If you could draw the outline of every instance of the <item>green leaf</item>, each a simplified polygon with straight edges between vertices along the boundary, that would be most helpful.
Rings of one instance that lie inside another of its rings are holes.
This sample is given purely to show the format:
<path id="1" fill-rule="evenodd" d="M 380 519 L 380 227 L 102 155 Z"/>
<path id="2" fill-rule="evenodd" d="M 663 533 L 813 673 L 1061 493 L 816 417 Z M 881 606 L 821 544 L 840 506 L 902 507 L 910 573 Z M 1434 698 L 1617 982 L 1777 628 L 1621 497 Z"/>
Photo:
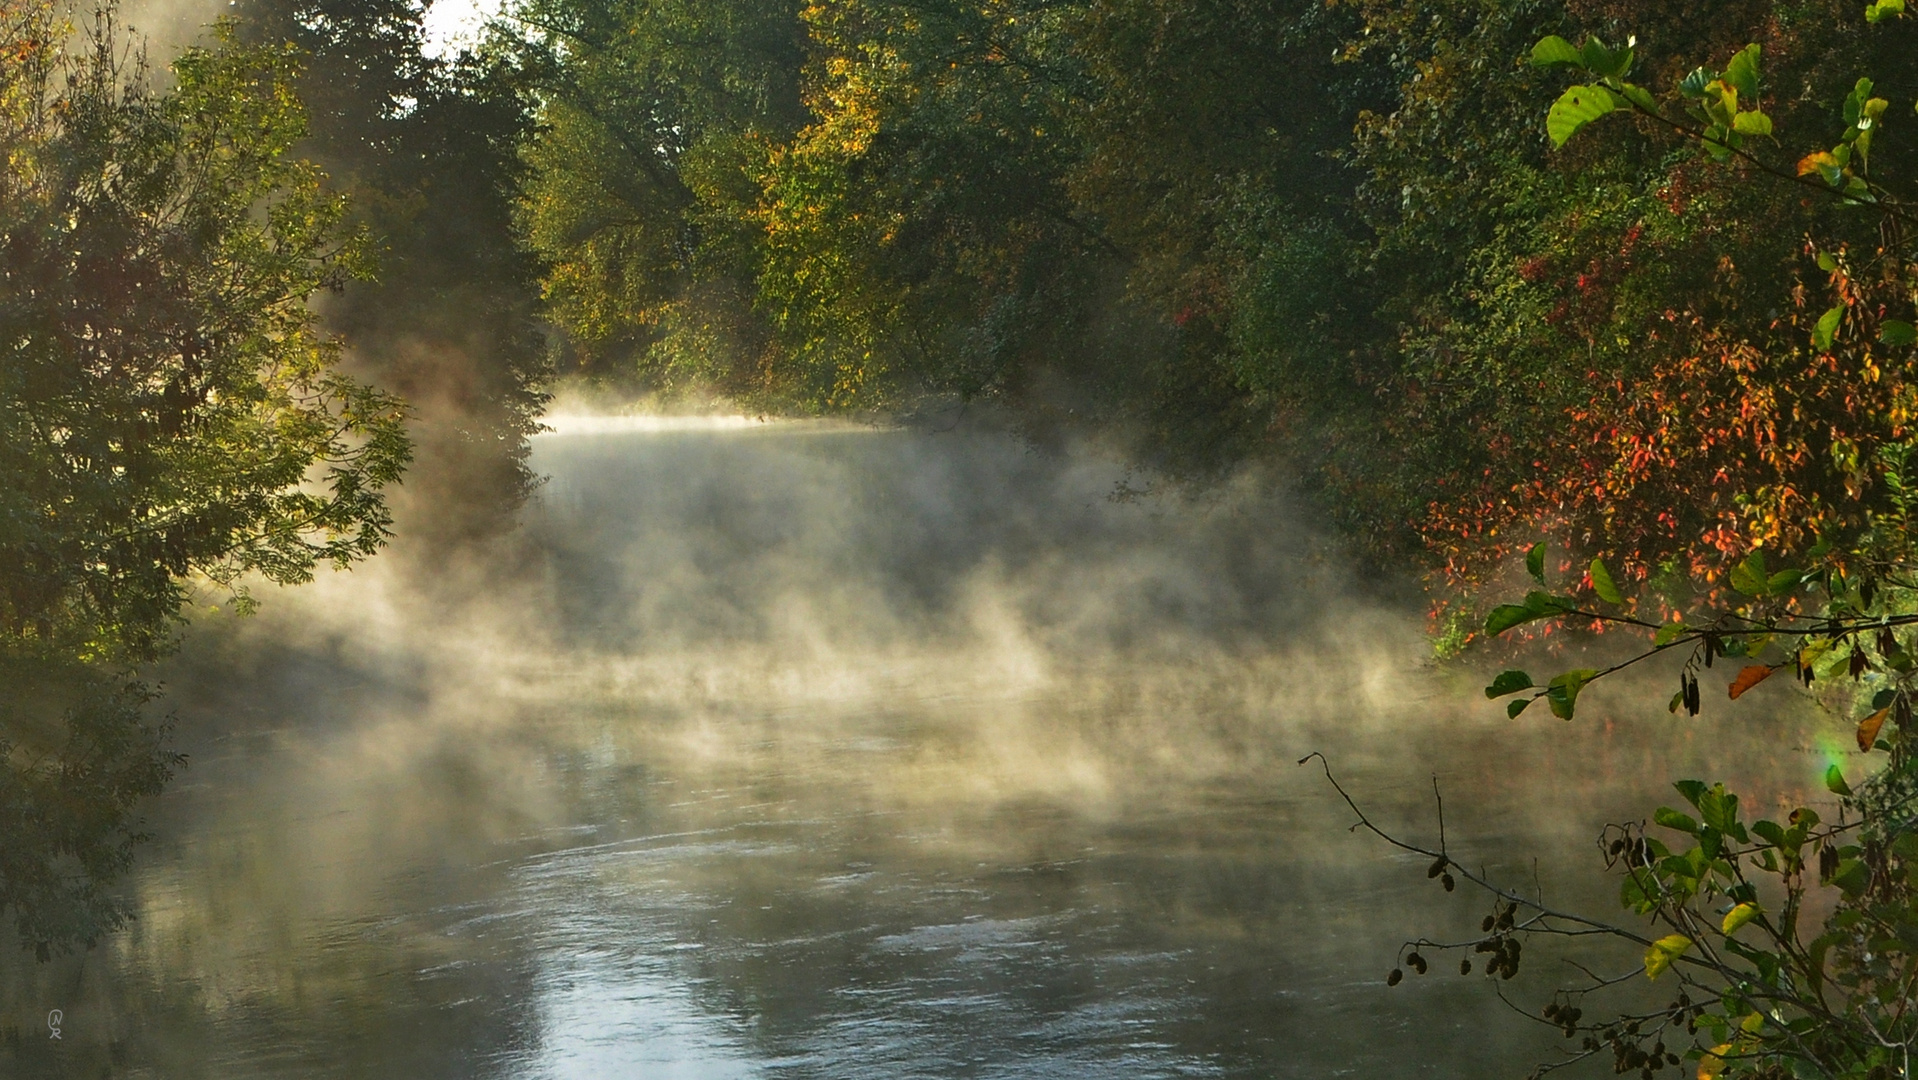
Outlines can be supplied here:
<path id="1" fill-rule="evenodd" d="M 1621 79 L 1628 72 L 1632 62 L 1633 50 L 1631 44 L 1619 50 L 1608 49 L 1596 36 L 1589 36 L 1580 50 L 1580 61 L 1582 65 L 1597 74 Z"/>
<path id="2" fill-rule="evenodd" d="M 1544 561 L 1546 550 L 1546 546 L 1542 541 L 1532 546 L 1526 557 L 1526 568 L 1531 577 L 1541 585 L 1545 585 L 1544 574 Z"/>
<path id="3" fill-rule="evenodd" d="M 1509 719 L 1515 719 L 1537 699 L 1535 697 L 1518 699 L 1508 703 L 1506 709 Z"/>
<path id="4" fill-rule="evenodd" d="M 1769 576 L 1766 571 L 1764 556 L 1762 549 L 1751 551 L 1747 558 L 1733 568 L 1730 577 L 1730 584 L 1739 592 L 1749 596 L 1763 596 L 1769 594 Z"/>
<path id="5" fill-rule="evenodd" d="M 1569 89 L 1552 105 L 1547 118 L 1547 131 L 1555 147 L 1562 147 L 1568 139 L 1589 123 L 1619 109 L 1619 100 L 1612 92 L 1601 86 L 1593 85 L 1579 85 Z"/>
<path id="6" fill-rule="evenodd" d="M 1738 796 L 1725 791 L 1722 784 L 1716 784 L 1701 794 L 1696 804 L 1705 823 L 1722 833 L 1735 836 L 1743 832 L 1737 820 Z"/>
<path id="7" fill-rule="evenodd" d="M 1618 88 L 1618 93 L 1627 101 L 1634 106 L 1646 112 L 1655 114 L 1659 111 L 1655 98 L 1644 88 L 1632 83 L 1621 83 Z"/>
<path id="8" fill-rule="evenodd" d="M 1834 256 L 1826 252 L 1820 252 L 1817 257 L 1817 264 L 1820 270 L 1828 272 L 1835 270 L 1838 264 Z"/>
<path id="9" fill-rule="evenodd" d="M 1870 98 L 1874 85 L 1870 78 L 1860 78 L 1844 102 L 1843 113 L 1846 124 L 1855 126 L 1864 113 L 1865 104 Z"/>
<path id="10" fill-rule="evenodd" d="M 1645 953 L 1644 966 L 1648 978 L 1655 979 L 1669 968 L 1673 962 L 1687 951 L 1693 943 L 1690 939 L 1682 935 L 1673 934 L 1662 938 L 1651 945 Z"/>
<path id="11" fill-rule="evenodd" d="M 1747 101 L 1755 101 L 1759 94 L 1759 65 L 1760 46 L 1753 42 L 1735 54 L 1720 77 L 1722 81 L 1737 91 L 1740 99 Z"/>
<path id="12" fill-rule="evenodd" d="M 1678 89 L 1684 96 L 1695 99 L 1705 97 L 1710 83 L 1715 80 L 1715 75 L 1707 68 L 1701 66 L 1694 69 L 1679 84 Z"/>
<path id="13" fill-rule="evenodd" d="M 1595 592 L 1605 601 L 1612 604 L 1623 604 L 1625 599 L 1616 585 L 1610 573 L 1599 558 L 1594 558 L 1588 568 Z"/>
<path id="14" fill-rule="evenodd" d="M 1525 603 L 1528 609 L 1538 612 L 1542 616 L 1557 615 L 1577 610 L 1577 601 L 1570 597 L 1556 595 L 1537 590 L 1527 592 Z"/>
<path id="15" fill-rule="evenodd" d="M 1787 569 L 1773 574 L 1768 577 L 1766 583 L 1767 592 L 1771 595 L 1778 596 L 1787 594 L 1803 582 L 1805 575 L 1802 571 Z"/>
<path id="16" fill-rule="evenodd" d="M 1674 783 L 1674 787 L 1683 795 L 1690 804 L 1697 808 L 1701 796 L 1709 789 L 1703 782 L 1695 780 L 1682 780 Z"/>
<path id="17" fill-rule="evenodd" d="M 1821 351 L 1827 351 L 1831 349 L 1838 329 L 1846 309 L 1843 304 L 1831 308 L 1820 317 L 1812 333 L 1811 338 L 1814 347 Z"/>
<path id="18" fill-rule="evenodd" d="M 1565 39 L 1556 35 L 1551 35 L 1539 41 L 1532 50 L 1531 61 L 1534 66 L 1543 68 L 1584 67 L 1580 51 Z"/>
<path id="19" fill-rule="evenodd" d="M 1485 695 L 1489 700 L 1532 688 L 1535 684 L 1527 672 L 1515 669 L 1505 671 L 1498 675 L 1485 690 Z"/>
<path id="20" fill-rule="evenodd" d="M 1495 636 L 1515 626 L 1538 619 L 1564 614 L 1577 609 L 1577 603 L 1574 599 L 1535 590 L 1528 593 L 1523 605 L 1499 605 L 1487 617 L 1485 628 L 1489 635 Z"/>
<path id="21" fill-rule="evenodd" d="M 1862 894 L 1870 883 L 1871 873 L 1869 866 L 1861 859 L 1855 858 L 1842 859 L 1831 879 L 1831 883 L 1837 886 L 1850 896 L 1856 896 Z"/>
<path id="22" fill-rule="evenodd" d="M 1698 831 L 1699 823 L 1688 815 L 1670 808 L 1660 807 L 1655 811 L 1653 820 L 1657 825 L 1693 835 Z"/>
<path id="23" fill-rule="evenodd" d="M 1772 122 L 1768 115 L 1760 111 L 1753 110 L 1738 113 L 1734 118 L 1733 129 L 1740 134 L 1752 136 L 1771 136 L 1773 129 Z"/>
<path id="24" fill-rule="evenodd" d="M 1880 322 L 1879 341 L 1884 344 L 1895 346 L 1911 345 L 1918 341 L 1918 328 L 1911 323 L 1901 320 L 1887 319 Z"/>
<path id="25" fill-rule="evenodd" d="M 1674 621 L 1663 625 L 1656 631 L 1653 641 L 1655 648 L 1662 648 L 1670 645 L 1681 637 L 1688 628 L 1683 621 Z"/>
<path id="26" fill-rule="evenodd" d="M 1487 635 L 1496 637 L 1511 628 L 1543 617 L 1543 613 L 1537 612 L 1526 606 L 1506 604 L 1495 607 L 1486 620 L 1484 629 Z"/>
<path id="27" fill-rule="evenodd" d="M 1906 9 L 1905 0 L 1877 0 L 1867 5 L 1865 14 L 1868 22 L 1874 24 L 1890 16 L 1904 13 Z"/>
<path id="28" fill-rule="evenodd" d="M 1761 912 L 1760 908 L 1755 904 L 1747 902 L 1739 904 L 1732 909 L 1724 918 L 1721 924 L 1721 932 L 1727 936 L 1731 935 L 1758 916 Z"/>
<path id="29" fill-rule="evenodd" d="M 1552 679 L 1547 688 L 1546 699 L 1553 714 L 1561 719 L 1570 720 L 1574 716 L 1577 699 L 1582 689 L 1597 673 L 1596 669 L 1580 669 L 1564 673 Z"/>
<path id="30" fill-rule="evenodd" d="M 1847 797 L 1852 796 L 1852 791 L 1845 779 L 1841 766 L 1835 763 L 1828 768 L 1825 777 L 1825 784 L 1828 790 L 1840 796 Z"/>
<path id="31" fill-rule="evenodd" d="M 1704 133 L 1704 146 L 1709 156 L 1714 160 L 1721 163 L 1729 161 L 1732 156 L 1732 148 L 1739 137 L 1728 132 L 1723 125 L 1711 125 Z"/>
<path id="32" fill-rule="evenodd" d="M 1783 848 L 1787 846 L 1785 832 L 1776 822 L 1768 820 L 1761 820 L 1751 825 L 1751 831 L 1759 836 L 1773 846 Z"/>

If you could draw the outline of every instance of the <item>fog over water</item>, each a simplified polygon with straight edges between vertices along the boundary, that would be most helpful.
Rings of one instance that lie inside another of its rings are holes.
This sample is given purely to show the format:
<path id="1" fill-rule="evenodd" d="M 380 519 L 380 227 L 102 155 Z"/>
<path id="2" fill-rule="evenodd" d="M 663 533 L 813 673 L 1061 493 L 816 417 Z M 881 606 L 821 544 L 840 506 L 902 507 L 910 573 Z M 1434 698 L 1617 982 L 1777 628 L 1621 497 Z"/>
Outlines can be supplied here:
<path id="1" fill-rule="evenodd" d="M 1092 452 L 1041 454 L 993 431 L 910 432 L 815 422 L 560 416 L 534 450 L 546 483 L 516 533 L 483 558 L 403 550 L 299 590 L 266 592 L 253 619 L 202 613 L 164 676 L 191 766 L 151 811 L 154 836 L 129 883 L 140 920 L 91 954 L 37 966 L 17 953 L 0 967 L 0 1073 L 60 1077 L 1251 1077 L 1524 1075 L 1555 1043 L 1448 958 L 1394 990 L 1382 984 L 1401 940 L 1465 933 L 1488 908 L 1360 833 L 1319 772 L 1293 762 L 1320 749 L 1383 824 L 1429 840 L 1436 775 L 1454 852 L 1568 904 L 1614 913 L 1617 882 L 1595 876 L 1599 825 L 1649 812 L 1706 747 L 1729 748 L 1750 804 L 1810 798 L 1826 723 L 1782 686 L 1754 691 L 1775 711 L 1674 720 L 1625 689 L 1594 687 L 1572 725 L 1532 712 L 1512 722 L 1482 696 L 1483 670 L 1431 666 L 1419 613 L 1372 597 L 1299 511 L 1251 478 L 1203 500 L 1112 497 L 1127 474 Z M 1531 949 L 1507 994 L 1529 1008 L 1566 969 Z M 64 1011 L 62 1039 L 46 1037 L 51 1008 Z"/>

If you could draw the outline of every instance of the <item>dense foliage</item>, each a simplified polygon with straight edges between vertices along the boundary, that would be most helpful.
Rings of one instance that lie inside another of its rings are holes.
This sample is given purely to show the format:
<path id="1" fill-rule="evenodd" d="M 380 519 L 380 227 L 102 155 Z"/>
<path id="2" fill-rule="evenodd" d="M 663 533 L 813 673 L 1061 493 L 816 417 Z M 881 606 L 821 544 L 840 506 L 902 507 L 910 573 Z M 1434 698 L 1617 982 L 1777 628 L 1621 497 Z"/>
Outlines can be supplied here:
<path id="1" fill-rule="evenodd" d="M 1698 20 L 1655 5 L 1204 3 L 671 4 L 533 0 L 520 8 L 523 59 L 541 78 L 544 128 L 529 147 L 524 236 L 548 262 L 547 307 L 588 367 L 636 371 L 659 385 L 711 387 L 773 407 L 913 410 L 978 399 L 1011 404 L 1036 433 L 1060 421 L 1123 435 L 1146 461 L 1200 473 L 1280 450 L 1376 557 L 1413 557 L 1467 591 L 1540 534 L 1614 556 L 1630 580 L 1665 572 L 1713 578 L 1757 544 L 1809 545 L 1812 532 L 1864 529 L 1879 446 L 1903 438 L 1902 383 L 1864 321 L 1829 351 L 1804 347 L 1829 298 L 1843 298 L 1859 320 L 1900 288 L 1877 271 L 1878 220 L 1790 184 L 1728 183 L 1738 168 L 1682 152 L 1687 136 L 1646 119 L 1640 140 L 1552 150 L 1535 104 L 1553 76 L 1527 62 L 1534 41 L 1581 28 L 1658 43 L 1647 85 L 1671 85 L 1699 63 L 1721 64 L 1756 31 L 1763 56 L 1782 163 L 1821 145 L 1861 69 L 1894 95 L 1912 80 L 1907 25 L 1866 26 L 1847 6 L 1747 4 Z M 1875 151 L 1875 175 L 1902 175 L 1906 147 L 1887 140 Z"/>
<path id="2" fill-rule="evenodd" d="M 535 312 L 537 267 L 516 243 L 511 212 L 521 170 L 519 148 L 533 128 L 523 86 L 511 68 L 484 54 L 426 55 L 422 6 L 402 0 L 244 0 L 230 8 L 239 40 L 289 50 L 299 59 L 290 81 L 309 118 L 294 152 L 325 169 L 327 190 L 348 197 L 348 225 L 365 231 L 376 275 L 346 282 L 319 307 L 323 328 L 343 343 L 343 370 L 407 401 L 416 456 L 397 510 L 421 550 L 443 558 L 446 545 L 501 530 L 536 481 L 526 463 L 527 436 L 537 429 L 549 351 Z"/>
<path id="3" fill-rule="evenodd" d="M 1855 738 L 1868 772 L 1856 790 L 1835 761 L 1825 784 L 1841 801 L 1835 824 L 1802 805 L 1781 822 L 1742 819 L 1737 795 L 1693 779 L 1676 785 L 1697 816 L 1667 807 L 1609 837 L 1608 864 L 1623 873 L 1622 903 L 1651 922 L 1645 931 L 1570 916 L 1466 874 L 1502 899 L 1475 948 L 1498 947 L 1509 978 L 1520 935 L 1600 933 L 1644 947 L 1638 964 L 1651 979 L 1672 971 L 1681 989 L 1665 1009 L 1584 1020 L 1583 1006 L 1621 981 L 1596 974 L 1554 996 L 1542 1016 L 1580 1044 L 1564 1065 L 1610 1050 L 1615 1071 L 1649 1076 L 1689 1058 L 1702 1080 L 1717 1076 L 1884 1078 L 1909 1075 L 1918 1018 L 1918 760 L 1913 757 L 1913 561 L 1907 468 L 1914 288 L 1907 175 L 1909 160 L 1888 151 L 1890 102 L 1868 74 L 1855 78 L 1826 129 L 1788 144 L 1780 116 L 1810 122 L 1763 92 L 1765 44 L 1746 43 L 1721 63 L 1693 66 L 1663 95 L 1643 85 L 1634 45 L 1545 35 L 1531 49 L 1531 64 L 1586 79 L 1562 91 L 1545 116 L 1555 147 L 1615 113 L 1634 118 L 1680 145 L 1662 164 L 1672 176 L 1694 167 L 1730 191 L 1784 191 L 1812 209 L 1837 208 L 1854 222 L 1809 221 L 1801 242 L 1824 285 L 1825 303 L 1810 303 L 1802 280 L 1762 327 L 1740 330 L 1737 311 L 1690 321 L 1717 336 L 1682 367 L 1654 364 L 1636 388 L 1601 383 L 1600 399 L 1662 403 L 1645 413 L 1573 409 L 1573 420 L 1607 425 L 1585 437 L 1582 460 L 1539 464 L 1575 499 L 1545 499 L 1550 512 L 1574 519 L 1616 499 L 1615 507 L 1585 534 L 1643 569 L 1650 544 L 1674 554 L 1645 595 L 1629 597 L 1602 556 L 1583 568 L 1588 597 L 1550 593 L 1545 544 L 1532 545 L 1525 566 L 1541 588 L 1491 611 L 1483 629 L 1492 636 L 1543 619 L 1650 630 L 1650 649 L 1609 668 L 1567 670 L 1538 687 L 1526 671 L 1505 671 L 1485 690 L 1516 717 L 1538 700 L 1567 720 L 1590 682 L 1664 653 L 1685 656 L 1669 711 L 1699 713 L 1703 675 L 1717 657 L 1741 658 L 1726 691 L 1733 700 L 1783 670 L 1858 716 Z M 1704 467 L 1732 498 L 1716 506 L 1668 483 Z M 1839 894 L 1816 931 L 1800 924 L 1820 887 Z M 1670 498 L 1655 527 L 1631 513 L 1645 494 Z M 1904 0 L 1882 0 L 1865 9 L 1867 25 L 1902 17 Z M 1710 382 L 1714 367 L 1734 374 L 1731 389 Z M 1728 400 L 1741 406 L 1733 417 L 1712 409 Z M 1691 619 L 1663 609 L 1679 602 L 1692 608 Z M 1800 565 L 1779 565 L 1778 553 L 1796 553 Z M 1434 865 L 1451 880 L 1443 850 Z"/>
<path id="4" fill-rule="evenodd" d="M 149 697 L 130 672 L 164 651 L 193 581 L 235 590 L 244 603 L 243 577 L 300 583 L 322 562 L 345 566 L 382 546 L 390 520 L 383 496 L 410 456 L 399 402 L 339 375 L 334 344 L 319 335 L 306 299 L 359 270 L 363 244 L 343 223 L 343 200 L 322 190 L 318 171 L 288 154 L 305 130 L 288 50 L 220 44 L 186 52 L 172 66 L 172 89 L 159 93 L 106 15 L 76 35 L 46 4 L 21 0 L 0 7 L 0 322 L 0 655 L 6 693 L 0 695 L 0 908 L 14 913 L 22 942 L 40 952 L 94 939 L 122 916 L 102 883 L 129 858 L 137 799 L 156 791 L 176 762 L 141 709 Z"/>
<path id="5" fill-rule="evenodd" d="M 1271 414 L 1256 401 L 1271 366 L 1308 366 L 1275 321 L 1323 299 L 1342 304 L 1337 163 L 1323 155 L 1345 142 L 1356 90 L 1335 76 L 1332 54 L 1350 15 L 1315 4 L 799 3 L 660 4 L 537 0 L 518 8 L 529 65 L 551 72 L 541 83 L 543 130 L 527 152 L 532 171 L 521 215 L 527 239 L 549 263 L 548 308 L 590 368 L 637 370 L 659 386 L 707 386 L 768 407 L 914 412 L 982 399 L 1018 406 L 1035 433 L 1060 422 L 1135 430 L 1147 455 L 1169 466 L 1204 469 L 1240 460 L 1258 445 Z M 1294 299 L 1280 276 L 1330 274 Z M 1240 358 L 1234 336 L 1277 354 Z M 1340 318 L 1328 324 L 1341 341 L 1352 333 Z M 1336 394 L 1316 372 L 1302 383 Z"/>

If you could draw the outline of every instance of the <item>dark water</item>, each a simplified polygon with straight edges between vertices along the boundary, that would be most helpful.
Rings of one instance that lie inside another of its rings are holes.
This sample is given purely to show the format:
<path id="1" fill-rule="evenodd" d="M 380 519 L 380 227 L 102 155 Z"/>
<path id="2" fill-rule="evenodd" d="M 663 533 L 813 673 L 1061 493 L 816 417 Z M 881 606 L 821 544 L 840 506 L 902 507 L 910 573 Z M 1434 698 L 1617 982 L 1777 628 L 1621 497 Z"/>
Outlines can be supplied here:
<path id="1" fill-rule="evenodd" d="M 605 430 L 575 423 L 539 440 L 536 465 L 552 477 L 519 536 L 488 561 L 398 555 L 294 593 L 273 593 L 253 620 L 203 614 L 168 677 L 191 767 L 152 811 L 155 834 L 131 885 L 141 918 L 94 953 L 45 965 L 0 958 L 0 1075 L 30 1077 L 1250 1077 L 1523 1075 L 1556 1044 L 1450 959 L 1394 990 L 1382 984 L 1400 941 L 1422 933 L 1465 934 L 1488 908 L 1362 834 L 1303 753 L 1323 749 L 1379 820 L 1423 840 L 1435 832 L 1430 782 L 1442 784 L 1453 851 L 1563 903 L 1611 913 L 1616 884 L 1594 876 L 1596 828 L 1668 800 L 1666 784 L 1714 748 L 1758 803 L 1799 796 L 1823 766 L 1818 721 L 1780 689 L 1771 714 L 1678 721 L 1594 689 L 1576 725 L 1530 715 L 1511 723 L 1478 693 L 1483 672 L 1426 665 L 1417 615 L 1365 600 L 1292 510 L 1247 488 L 1200 504 L 1109 498 L 1123 474 L 1097 460 L 1038 456 L 992 434 L 913 434 L 798 425 Z M 1527 1008 L 1568 971 L 1540 947 L 1505 992 Z"/>

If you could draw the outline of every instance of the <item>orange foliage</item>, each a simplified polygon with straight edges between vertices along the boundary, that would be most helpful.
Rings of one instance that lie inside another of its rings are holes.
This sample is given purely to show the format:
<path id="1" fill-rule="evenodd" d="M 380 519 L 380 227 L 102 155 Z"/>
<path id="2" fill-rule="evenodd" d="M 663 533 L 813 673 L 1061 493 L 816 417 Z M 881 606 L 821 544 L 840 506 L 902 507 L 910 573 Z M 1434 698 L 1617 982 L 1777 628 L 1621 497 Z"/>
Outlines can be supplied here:
<path id="1" fill-rule="evenodd" d="M 1695 315 L 1672 311 L 1643 347 L 1656 353 L 1644 378 L 1588 370 L 1589 396 L 1566 411 L 1556 436 L 1533 453 L 1524 481 L 1500 490 L 1489 480 L 1457 499 L 1432 501 L 1422 532 L 1442 560 L 1443 575 L 1457 587 L 1481 582 L 1489 569 L 1534 540 L 1549 537 L 1567 550 L 1606 555 L 1623 574 L 1639 580 L 1665 565 L 1710 582 L 1755 547 L 1787 553 L 1810 546 L 1818 536 L 1856 536 L 1884 493 L 1873 466 L 1876 447 L 1909 438 L 1917 393 L 1903 353 L 1876 343 L 1878 323 L 1907 287 L 1900 275 L 1869 283 L 1853 277 L 1841 266 L 1830 274 L 1828 303 L 1844 307 L 1843 323 L 1830 349 L 1814 348 L 1809 333 L 1822 312 L 1801 286 L 1762 342 L 1735 337 Z M 1494 452 L 1513 455 L 1525 448 L 1504 446 Z"/>

